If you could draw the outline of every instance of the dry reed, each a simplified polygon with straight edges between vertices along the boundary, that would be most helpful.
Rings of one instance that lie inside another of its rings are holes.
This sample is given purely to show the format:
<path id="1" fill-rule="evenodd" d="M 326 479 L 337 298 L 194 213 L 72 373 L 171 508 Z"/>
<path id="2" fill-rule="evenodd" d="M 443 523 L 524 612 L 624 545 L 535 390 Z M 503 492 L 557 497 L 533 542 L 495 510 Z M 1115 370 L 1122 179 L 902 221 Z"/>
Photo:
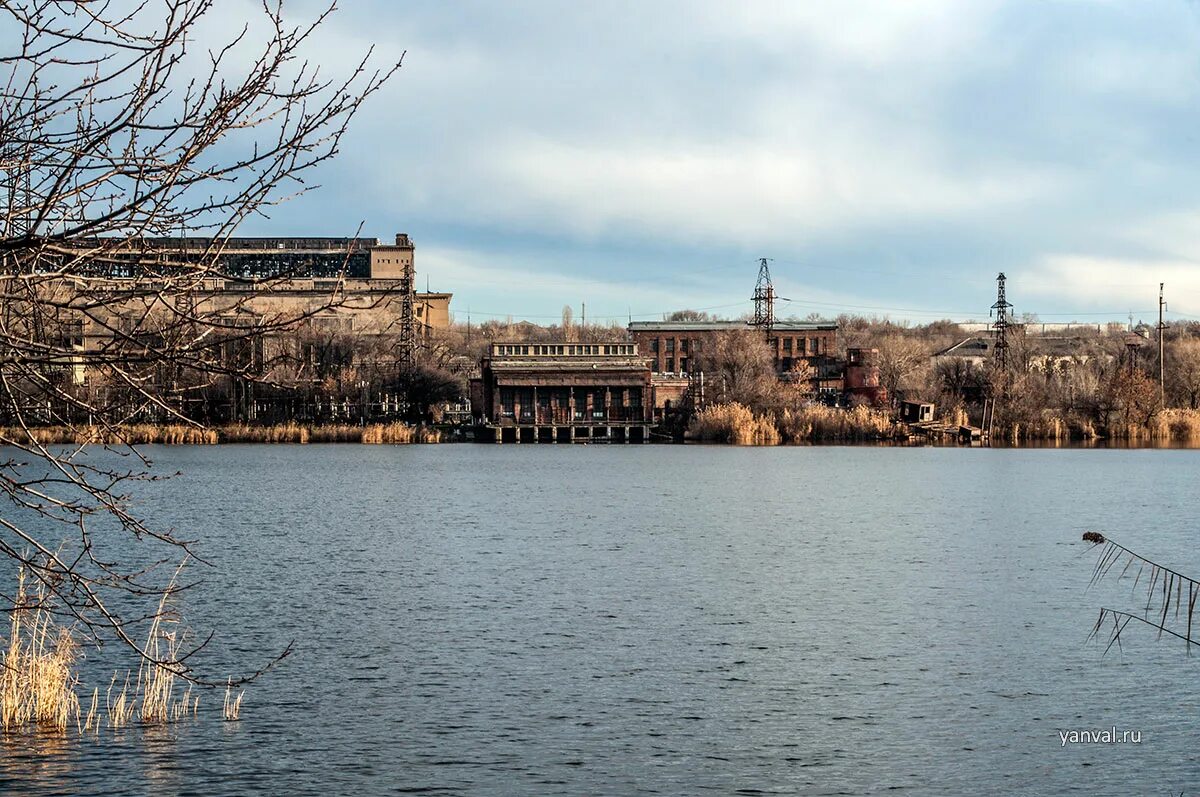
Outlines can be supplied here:
<path id="1" fill-rule="evenodd" d="M 136 424 L 108 428 L 96 426 L 69 427 L 65 426 L 33 427 L 27 430 L 14 427 L 0 428 L 0 434 L 12 440 L 33 440 L 43 445 L 67 444 L 76 445 L 137 445 L 152 444 L 175 445 L 209 445 L 221 443 L 349 443 L 382 444 L 439 443 L 443 438 L 436 428 L 398 423 L 358 425 L 346 424 L 304 424 L 288 422 L 283 424 L 265 425 L 233 424 L 210 428 L 202 428 L 179 424 L 173 425 Z"/>
<path id="2" fill-rule="evenodd" d="M 239 691 L 236 697 L 232 697 L 232 687 L 231 682 L 227 682 L 227 689 L 225 695 L 223 707 L 223 716 L 226 721 L 237 721 L 240 716 L 240 709 L 244 695 L 244 690 Z"/>
<path id="3" fill-rule="evenodd" d="M 179 656 L 187 634 L 177 613 L 168 604 L 174 592 L 175 577 L 165 592 L 149 629 L 136 679 L 131 685 L 131 674 L 126 671 L 123 682 L 115 672 L 106 691 L 103 713 L 100 709 L 98 688 L 93 690 L 89 709 L 84 715 L 76 692 L 78 677 L 74 671 L 80 654 L 70 627 L 59 626 L 54 615 L 51 596 L 41 584 L 32 595 L 27 586 L 27 570 L 23 566 L 18 570 L 16 594 L 10 616 L 10 630 L 0 672 L 0 728 L 6 733 L 30 724 L 60 732 L 74 724 L 79 732 L 97 731 L 104 716 L 110 728 L 119 729 L 130 725 L 136 717 L 143 724 L 161 724 L 198 716 L 199 697 L 193 696 L 190 682 L 182 695 L 175 699 Z M 238 719 L 242 696 L 226 697 L 225 718 Z"/>
<path id="4" fill-rule="evenodd" d="M 69 630 L 56 624 L 49 608 L 48 594 L 40 584 L 35 594 L 30 595 L 26 585 L 26 569 L 22 566 L 18 571 L 17 587 L 14 604 L 10 617 L 10 632 L 0 680 L 0 726 L 6 731 L 27 724 L 32 723 L 63 731 L 79 713 L 79 702 L 74 690 L 77 682 L 73 669 L 78 656 L 78 648 Z"/>
<path id="5" fill-rule="evenodd" d="M 862 405 L 848 410 L 817 404 L 811 404 L 792 409 L 785 409 L 777 416 L 776 423 L 783 439 L 788 442 L 858 441 L 888 439 L 895 435 L 895 425 L 887 411 Z"/>
<path id="6" fill-rule="evenodd" d="M 758 416 L 739 402 L 710 405 L 696 414 L 687 430 L 687 437 L 691 439 L 729 443 L 736 445 L 776 445 L 779 441 L 779 434 L 770 418 L 765 416 Z"/>

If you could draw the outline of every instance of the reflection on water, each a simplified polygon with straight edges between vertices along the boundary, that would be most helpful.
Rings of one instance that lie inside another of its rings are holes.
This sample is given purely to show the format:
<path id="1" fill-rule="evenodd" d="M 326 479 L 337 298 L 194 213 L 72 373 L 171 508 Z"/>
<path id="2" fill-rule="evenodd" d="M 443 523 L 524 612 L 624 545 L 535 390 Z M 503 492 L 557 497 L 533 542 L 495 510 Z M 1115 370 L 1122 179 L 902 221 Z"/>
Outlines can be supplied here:
<path id="1" fill-rule="evenodd" d="M 240 723 L 221 722 L 222 689 L 202 693 L 199 717 L 176 726 L 47 738 L 13 733 L 0 748 L 0 791 L 24 794 L 524 794 L 869 793 L 887 790 L 920 794 L 1180 793 L 1200 775 L 1194 738 L 1196 660 L 1150 634 L 1132 635 L 1109 657 L 1084 643 L 1100 605 L 1130 608 L 1127 586 L 1087 587 L 1093 564 L 1079 533 L 1093 528 L 1184 572 L 1200 573 L 1192 496 L 1200 471 L 1200 454 L 1175 450 L 1060 450 L 864 447 L 738 449 L 702 446 L 614 446 L 248 447 L 153 449 L 163 469 L 185 471 L 184 479 L 146 485 L 142 500 L 153 520 L 196 532 L 215 567 L 185 597 L 196 629 L 218 628 L 206 662 L 213 680 L 256 669 L 295 639 L 295 653 L 247 691 Z M 1060 731 L 1114 726 L 1143 732 L 1140 746 L 1061 745 Z M 85 683 L 106 683 L 114 665 L 98 656 L 86 662 Z"/>
<path id="2" fill-rule="evenodd" d="M 0 735 L 0 783 L 11 784 L 25 782 L 49 793 L 70 793 L 72 784 L 70 776 L 74 767 L 75 754 L 81 742 L 75 733 L 35 727 L 17 732 Z"/>

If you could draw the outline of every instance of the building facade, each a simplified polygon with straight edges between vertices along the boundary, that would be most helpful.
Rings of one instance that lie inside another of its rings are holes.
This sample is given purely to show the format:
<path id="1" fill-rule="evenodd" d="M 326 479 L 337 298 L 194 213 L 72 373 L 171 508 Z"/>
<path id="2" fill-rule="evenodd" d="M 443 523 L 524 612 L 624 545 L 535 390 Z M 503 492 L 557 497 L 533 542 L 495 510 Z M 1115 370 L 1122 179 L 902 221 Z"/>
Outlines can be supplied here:
<path id="1" fill-rule="evenodd" d="M 480 365 L 480 375 L 472 380 L 471 393 L 477 440 L 491 442 L 647 442 L 653 418 L 650 368 L 635 344 L 624 342 L 592 343 L 548 343 L 510 342 L 491 344 Z"/>
<path id="2" fill-rule="evenodd" d="M 742 321 L 720 321 L 675 321 L 631 322 L 628 327 L 630 337 L 649 360 L 653 374 L 691 375 L 701 369 L 706 352 L 713 352 L 721 334 L 733 331 L 752 331 L 763 336 L 771 354 L 776 372 L 781 378 L 807 380 L 815 392 L 835 394 L 842 390 L 841 362 L 836 358 L 838 326 L 834 321 L 805 322 L 776 322 L 768 333 Z"/>
<path id="3" fill-rule="evenodd" d="M 631 322 L 628 328 L 631 339 L 651 362 L 653 373 L 692 373 L 705 352 L 712 350 L 719 333 L 736 330 L 755 330 L 753 326 L 741 321 L 656 321 L 652 322 Z M 823 322 L 777 322 L 765 336 L 778 373 L 786 374 L 800 367 L 816 369 L 825 361 L 834 359 L 837 349 L 837 323 Z"/>

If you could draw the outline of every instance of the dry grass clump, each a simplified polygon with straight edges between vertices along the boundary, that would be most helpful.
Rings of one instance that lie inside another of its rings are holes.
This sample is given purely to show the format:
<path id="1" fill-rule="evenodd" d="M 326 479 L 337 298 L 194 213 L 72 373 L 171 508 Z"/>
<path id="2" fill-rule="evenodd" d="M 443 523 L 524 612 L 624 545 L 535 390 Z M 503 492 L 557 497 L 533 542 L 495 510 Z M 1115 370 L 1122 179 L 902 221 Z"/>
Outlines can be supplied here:
<path id="1" fill-rule="evenodd" d="M 10 615 L 10 632 L 0 677 L 0 724 L 5 732 L 20 726 L 32 723 L 64 731 L 72 719 L 79 716 L 79 702 L 75 692 L 77 680 L 73 672 L 79 649 L 68 629 L 58 627 L 49 609 L 47 596 L 42 586 L 31 597 L 26 587 L 26 572 L 23 566 L 18 572 L 18 583 L 14 606 Z"/>
<path id="2" fill-rule="evenodd" d="M 713 404 L 697 413 L 687 430 L 687 438 L 692 439 L 731 443 L 739 445 L 774 445 L 785 442 L 855 441 L 889 439 L 895 435 L 895 424 L 888 411 L 863 405 L 848 410 L 817 404 L 809 404 L 785 409 L 775 414 L 756 415 L 748 408 L 738 403 Z"/>
<path id="3" fill-rule="evenodd" d="M 773 420 L 767 416 L 757 416 L 749 409 L 738 402 L 711 405 L 698 412 L 689 425 L 687 432 L 687 438 L 698 440 L 722 442 L 738 445 L 774 445 L 780 443 L 780 436 Z"/>
<path id="4" fill-rule="evenodd" d="M 363 443 L 363 427 L 346 424 L 328 424 L 309 427 L 309 442 L 314 443 Z"/>
<path id="5" fill-rule="evenodd" d="M 439 430 L 423 426 L 414 427 L 403 423 L 392 423 L 388 424 L 372 424 L 362 428 L 361 442 L 365 444 L 401 444 L 420 443 L 424 444 L 441 442 L 441 436 Z"/>
<path id="6" fill-rule="evenodd" d="M 76 445 L 133 445 L 154 444 L 177 445 L 207 445 L 218 443 L 218 435 L 215 430 L 180 424 L 161 425 L 147 424 L 135 424 L 112 427 L 91 426 L 70 427 L 66 426 L 32 427 L 27 430 L 17 427 L 7 427 L 0 429 L 0 435 L 12 440 L 33 440 L 43 445 L 67 444 Z"/>
<path id="7" fill-rule="evenodd" d="M 140 718 L 143 723 L 163 723 L 186 716 L 190 710 L 193 715 L 198 711 L 198 697 L 193 704 L 190 685 L 178 701 L 172 701 L 176 682 L 180 678 L 173 664 L 179 662 L 179 654 L 187 635 L 178 614 L 169 604 L 178 575 L 182 568 L 182 563 L 162 597 L 148 633 L 147 642 L 142 651 L 146 654 L 139 667 L 137 682 L 141 696 Z"/>
<path id="8" fill-rule="evenodd" d="M 10 630 L 0 672 L 0 728 L 6 733 L 30 725 L 61 732 L 74 723 L 80 732 L 97 730 L 104 716 L 110 728 L 121 729 L 137 719 L 143 724 L 162 724 L 198 716 L 199 697 L 193 696 L 191 682 L 178 698 L 179 659 L 187 634 L 177 613 L 168 605 L 175 580 L 164 595 L 149 631 L 143 657 L 135 681 L 127 671 L 122 681 L 115 673 L 106 692 L 103 713 L 100 709 L 98 688 L 93 690 L 88 711 L 83 713 L 77 693 L 79 648 L 70 628 L 57 624 L 50 594 L 41 584 L 32 596 L 26 586 L 27 568 L 19 568 L 15 601 L 10 617 Z M 238 719 L 242 694 L 233 699 L 226 694 L 225 718 Z"/>
<path id="9" fill-rule="evenodd" d="M 313 425 L 289 422 L 280 424 L 261 426 L 245 424 L 232 424 L 214 428 L 201 428 L 181 424 L 169 425 L 137 424 L 116 427 L 84 426 L 75 428 L 63 426 L 33 427 L 27 430 L 15 427 L 0 428 L 0 434 L 12 440 L 33 440 L 43 445 L 65 444 L 82 445 L 132 445 L 153 444 L 176 445 L 208 445 L 220 443 L 354 443 L 379 444 L 440 443 L 442 434 L 436 429 L 423 426 L 415 427 L 399 422 L 361 426 L 349 424 L 323 424 Z"/>
<path id="10" fill-rule="evenodd" d="M 887 439 L 893 437 L 895 425 L 888 411 L 863 405 L 848 410 L 819 404 L 810 404 L 784 410 L 778 415 L 777 424 L 783 439 L 789 442 L 817 442 L 839 440 L 855 441 Z"/>
<path id="11" fill-rule="evenodd" d="M 232 694 L 232 687 L 231 682 L 227 682 L 227 689 L 225 695 L 223 709 L 223 716 L 226 721 L 237 721 L 240 716 L 240 709 L 244 695 L 244 690 L 239 691 L 235 698 Z"/>
<path id="12" fill-rule="evenodd" d="M 310 438 L 310 427 L 293 422 L 268 426 L 255 426 L 243 424 L 233 424 L 220 427 L 218 432 L 220 443 L 308 443 Z"/>
<path id="13" fill-rule="evenodd" d="M 1167 409 L 1158 414 L 1155 419 L 1160 425 L 1160 436 L 1182 442 L 1193 442 L 1200 441 L 1200 410 L 1184 409 Z M 1162 434 L 1164 430 L 1166 434 Z"/>
<path id="14" fill-rule="evenodd" d="M 180 424 L 161 425 L 149 424 L 135 424 L 109 428 L 96 426 L 88 426 L 76 428 L 73 439 L 69 442 L 80 445 L 93 445 L 97 444 L 114 445 L 129 444 L 201 445 L 216 444 L 217 436 L 214 430 Z"/>
<path id="15" fill-rule="evenodd" d="M 26 430 L 20 427 L 0 427 L 0 435 L 9 440 L 20 441 L 32 440 L 42 445 L 71 444 L 75 443 L 76 431 L 70 428 L 61 426 L 53 426 L 51 427 L 31 427 Z"/>

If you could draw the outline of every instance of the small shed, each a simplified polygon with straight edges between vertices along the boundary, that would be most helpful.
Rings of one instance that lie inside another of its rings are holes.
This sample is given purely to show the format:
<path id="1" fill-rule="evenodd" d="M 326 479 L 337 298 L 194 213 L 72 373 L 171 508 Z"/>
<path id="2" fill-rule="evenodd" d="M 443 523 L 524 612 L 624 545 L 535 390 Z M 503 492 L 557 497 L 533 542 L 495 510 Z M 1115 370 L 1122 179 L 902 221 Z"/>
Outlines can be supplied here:
<path id="1" fill-rule="evenodd" d="M 934 416 L 934 404 L 932 403 L 909 401 L 902 401 L 900 407 L 900 420 L 907 423 L 918 423 L 932 421 Z"/>

